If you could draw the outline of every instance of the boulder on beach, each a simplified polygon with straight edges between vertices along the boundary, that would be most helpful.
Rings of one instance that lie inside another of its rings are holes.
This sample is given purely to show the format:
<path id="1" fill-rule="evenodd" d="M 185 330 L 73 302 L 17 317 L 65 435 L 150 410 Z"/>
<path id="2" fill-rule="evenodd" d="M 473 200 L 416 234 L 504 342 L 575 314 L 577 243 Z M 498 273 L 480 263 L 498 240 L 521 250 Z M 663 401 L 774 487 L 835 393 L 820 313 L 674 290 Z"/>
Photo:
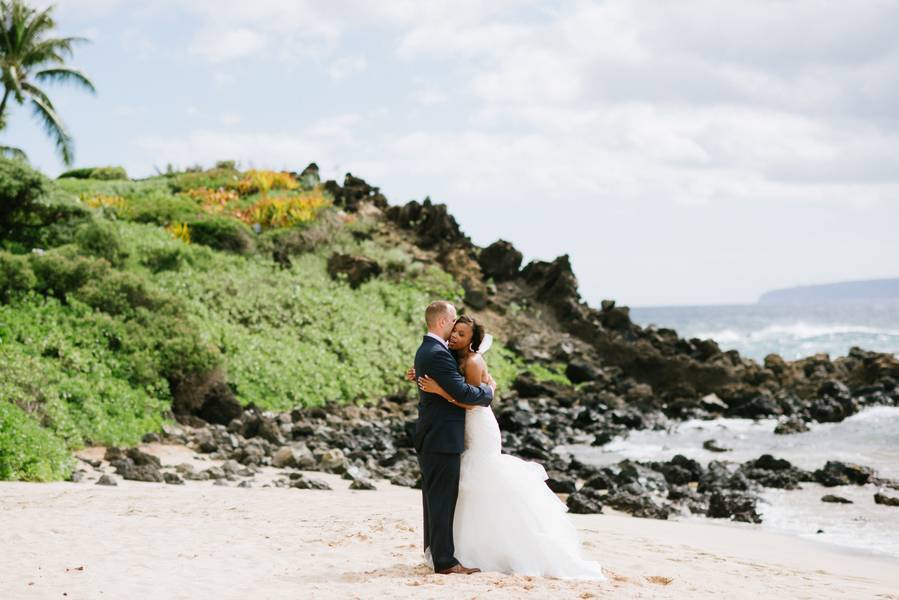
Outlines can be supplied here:
<path id="1" fill-rule="evenodd" d="M 880 493 L 876 493 L 874 496 L 874 500 L 876 504 L 888 506 L 899 506 L 899 497 L 893 497 Z"/>
<path id="2" fill-rule="evenodd" d="M 865 485 L 874 475 L 873 470 L 868 467 L 850 463 L 845 463 L 838 461 L 828 461 L 823 468 L 819 469 L 814 472 L 814 478 L 817 482 L 826 487 L 833 487 L 843 485 Z"/>
<path id="3" fill-rule="evenodd" d="M 821 501 L 827 503 L 851 504 L 854 502 L 844 497 L 828 494 L 821 497 Z"/>

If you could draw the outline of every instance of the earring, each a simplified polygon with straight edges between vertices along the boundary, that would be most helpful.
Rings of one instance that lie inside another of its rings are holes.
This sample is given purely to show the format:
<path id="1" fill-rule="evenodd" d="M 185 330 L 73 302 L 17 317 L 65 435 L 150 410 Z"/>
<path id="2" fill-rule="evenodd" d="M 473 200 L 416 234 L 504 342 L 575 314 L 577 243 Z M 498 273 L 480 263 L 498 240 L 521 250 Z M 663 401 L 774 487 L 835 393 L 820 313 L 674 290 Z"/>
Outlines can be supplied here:
<path id="1" fill-rule="evenodd" d="M 470 343 L 469 346 L 469 350 L 474 353 L 476 351 L 473 346 L 474 345 Z"/>

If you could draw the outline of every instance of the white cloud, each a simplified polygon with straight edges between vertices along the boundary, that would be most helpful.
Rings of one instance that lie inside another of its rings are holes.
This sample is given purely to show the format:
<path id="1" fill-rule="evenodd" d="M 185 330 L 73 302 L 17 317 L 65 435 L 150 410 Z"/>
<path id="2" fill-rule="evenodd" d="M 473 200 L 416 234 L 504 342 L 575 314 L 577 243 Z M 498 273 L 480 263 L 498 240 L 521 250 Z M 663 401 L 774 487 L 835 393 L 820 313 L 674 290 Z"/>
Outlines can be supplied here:
<path id="1" fill-rule="evenodd" d="M 170 163 L 181 166 L 199 164 L 208 165 L 223 159 L 238 160 L 242 165 L 298 170 L 314 160 L 322 166 L 341 163 L 347 148 L 355 147 L 354 127 L 362 121 L 361 115 L 345 114 L 313 122 L 298 132 L 268 133 L 230 130 L 198 129 L 179 136 L 146 135 L 135 138 L 132 143 L 151 159 L 154 165 Z M 330 176 L 342 176 L 338 169 L 326 174 Z M 135 164 L 134 173 L 141 172 L 141 168 Z"/>
<path id="2" fill-rule="evenodd" d="M 134 140 L 135 145 L 144 151 L 146 155 L 153 157 L 154 164 L 158 165 L 171 163 L 175 165 L 184 166 L 197 164 L 210 165 L 219 160 L 237 160 L 248 167 L 264 165 L 269 168 L 295 168 L 308 157 L 320 155 L 321 147 L 316 144 L 300 138 L 279 134 L 245 133 L 231 133 L 209 130 L 197 130 L 180 137 L 158 136 L 141 136 Z"/>
<path id="3" fill-rule="evenodd" d="M 251 55 L 265 47 L 265 39 L 263 35 L 252 29 L 244 27 L 228 30 L 204 30 L 197 34 L 188 50 L 192 53 L 201 56 L 210 62 L 215 63 L 245 57 Z"/>
<path id="4" fill-rule="evenodd" d="M 57 6 L 57 16 L 60 12 L 71 14 L 82 14 L 85 12 L 92 14 L 97 14 L 109 12 L 110 10 L 119 6 L 123 0 L 65 0 L 65 2 L 60 2 L 57 0 L 32 0 L 32 3 L 38 7 L 43 8 L 53 5 Z"/>
<path id="5" fill-rule="evenodd" d="M 329 75 L 334 80 L 340 80 L 365 71 L 367 65 L 367 61 L 365 57 L 360 55 L 343 57 L 333 62 L 329 69 Z"/>
<path id="6" fill-rule="evenodd" d="M 137 117 L 148 113 L 148 109 L 146 105 L 122 105 L 114 107 L 113 114 L 116 116 L 127 118 Z"/>
<path id="7" fill-rule="evenodd" d="M 305 135 L 318 139 L 328 140 L 332 143 L 345 142 L 349 143 L 353 141 L 354 137 L 353 133 L 354 127 L 362 121 L 362 117 L 357 114 L 343 114 L 321 119 L 310 124 L 305 130 Z"/>
<path id="8" fill-rule="evenodd" d="M 223 124 L 228 125 L 238 125 L 241 121 L 241 117 L 237 114 L 225 112 L 221 114 L 221 120 Z"/>
<path id="9" fill-rule="evenodd" d="M 413 93 L 413 97 L 416 102 L 424 106 L 433 106 L 443 104 L 448 101 L 448 95 L 440 89 L 432 87 L 423 87 L 416 89 Z"/>
<path id="10" fill-rule="evenodd" d="M 126 28 L 119 33 L 119 39 L 124 51 L 137 57 L 144 60 L 153 56 L 157 51 L 156 45 L 144 32 L 134 28 Z"/>

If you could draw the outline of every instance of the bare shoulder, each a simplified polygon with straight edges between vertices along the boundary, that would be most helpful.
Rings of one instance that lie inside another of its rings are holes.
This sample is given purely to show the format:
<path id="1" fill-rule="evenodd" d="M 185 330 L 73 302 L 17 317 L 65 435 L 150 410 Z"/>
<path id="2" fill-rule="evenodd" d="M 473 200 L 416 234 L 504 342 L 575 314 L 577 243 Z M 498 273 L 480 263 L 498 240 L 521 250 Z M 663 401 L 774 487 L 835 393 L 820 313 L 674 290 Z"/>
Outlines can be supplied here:
<path id="1" fill-rule="evenodd" d="M 462 367 L 467 380 L 480 382 L 484 377 L 487 371 L 487 365 L 482 355 L 475 353 L 468 356 L 463 362 Z"/>

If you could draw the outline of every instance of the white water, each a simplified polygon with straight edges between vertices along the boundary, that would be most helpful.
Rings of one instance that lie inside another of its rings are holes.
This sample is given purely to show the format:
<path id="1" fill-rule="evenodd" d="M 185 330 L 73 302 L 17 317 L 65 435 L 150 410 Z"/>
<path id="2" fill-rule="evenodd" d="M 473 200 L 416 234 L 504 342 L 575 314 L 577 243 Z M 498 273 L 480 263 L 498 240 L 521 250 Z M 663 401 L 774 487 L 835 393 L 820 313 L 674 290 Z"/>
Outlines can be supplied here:
<path id="1" fill-rule="evenodd" d="M 899 299 L 861 300 L 798 305 L 794 304 L 774 305 L 765 304 L 733 305 L 632 307 L 630 314 L 634 322 L 644 326 L 652 324 L 675 329 L 681 338 L 713 338 L 724 350 L 736 349 L 743 355 L 760 361 L 769 353 L 777 353 L 787 359 L 796 359 L 822 352 L 829 353 L 833 357 L 845 355 L 851 346 L 859 346 L 866 350 L 899 353 Z"/>
<path id="2" fill-rule="evenodd" d="M 636 431 L 623 438 L 617 438 L 602 447 L 580 446 L 560 447 L 588 464 L 610 465 L 626 458 L 638 460 L 667 460 L 680 453 L 705 465 L 711 460 L 724 460 L 740 463 L 766 453 L 789 460 L 797 466 L 809 470 L 820 468 L 829 460 L 853 462 L 872 467 L 880 476 L 899 480 L 899 407 L 872 407 L 839 423 L 811 424 L 809 432 L 789 435 L 774 435 L 775 420 L 724 419 L 684 421 L 671 431 Z M 873 495 L 879 490 L 874 485 L 825 488 L 817 484 L 805 483 L 802 490 L 765 490 L 758 508 L 763 518 L 763 528 L 802 536 L 851 548 L 899 557 L 899 508 L 874 504 Z M 819 500 L 824 494 L 834 494 L 854 500 L 854 504 L 842 505 L 824 503 Z M 719 445 L 733 450 L 723 453 L 710 452 L 702 448 L 702 442 L 713 438 Z M 899 490 L 881 490 L 892 496 L 899 496 Z"/>

